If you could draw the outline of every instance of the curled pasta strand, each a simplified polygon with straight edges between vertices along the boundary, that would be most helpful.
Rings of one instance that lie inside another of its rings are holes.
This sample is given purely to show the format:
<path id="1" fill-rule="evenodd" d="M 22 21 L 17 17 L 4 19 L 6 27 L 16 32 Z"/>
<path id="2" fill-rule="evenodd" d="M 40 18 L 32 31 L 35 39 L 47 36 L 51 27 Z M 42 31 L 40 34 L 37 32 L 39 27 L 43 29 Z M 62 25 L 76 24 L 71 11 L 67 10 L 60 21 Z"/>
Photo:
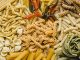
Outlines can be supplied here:
<path id="1" fill-rule="evenodd" d="M 47 45 L 42 46 L 40 43 L 36 42 L 34 38 L 31 38 L 31 36 L 29 36 L 33 42 L 41 48 L 43 49 L 47 47 L 45 46 L 49 46 Z"/>
<path id="2" fill-rule="evenodd" d="M 65 4 L 62 4 L 62 7 L 66 9 L 73 10 L 75 10 L 75 7 L 74 6 L 70 6 Z"/>

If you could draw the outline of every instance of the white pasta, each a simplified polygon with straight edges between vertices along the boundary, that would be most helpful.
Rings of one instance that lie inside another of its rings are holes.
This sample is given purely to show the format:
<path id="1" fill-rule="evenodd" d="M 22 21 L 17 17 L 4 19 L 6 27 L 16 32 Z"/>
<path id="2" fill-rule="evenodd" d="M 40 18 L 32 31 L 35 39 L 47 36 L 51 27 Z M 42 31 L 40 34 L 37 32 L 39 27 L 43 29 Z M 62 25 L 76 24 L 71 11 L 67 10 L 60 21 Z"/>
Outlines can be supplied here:
<path id="1" fill-rule="evenodd" d="M 22 35 L 23 31 L 23 29 L 19 28 L 17 31 L 18 34 L 21 35 Z"/>
<path id="2" fill-rule="evenodd" d="M 63 18 L 64 21 L 69 24 L 72 23 L 67 19 Z"/>
<path id="3" fill-rule="evenodd" d="M 72 31 L 72 32 L 78 35 L 80 35 L 80 32 L 79 32 L 75 30 Z"/>
<path id="4" fill-rule="evenodd" d="M 77 20 L 76 18 L 76 23 L 79 23 L 80 22 L 80 18 L 78 18 Z"/>
<path id="5" fill-rule="evenodd" d="M 1 56 L 7 56 L 7 53 L 1 52 Z"/>
<path id="6" fill-rule="evenodd" d="M 21 40 L 20 39 L 16 39 L 12 41 L 14 42 L 13 43 L 16 45 L 21 45 Z"/>
<path id="7" fill-rule="evenodd" d="M 4 38 L 2 37 L 0 37 L 0 42 L 4 42 Z"/>
<path id="8" fill-rule="evenodd" d="M 2 52 L 10 52 L 10 48 L 8 47 L 3 47 Z"/>
<path id="9" fill-rule="evenodd" d="M 80 28 L 80 24 L 76 24 L 76 27 Z"/>
<path id="10" fill-rule="evenodd" d="M 69 15 L 68 13 L 69 20 L 74 24 L 72 25 L 76 25 L 76 21 L 74 17 L 71 17 L 70 13 Z"/>
<path id="11" fill-rule="evenodd" d="M 6 60 L 6 58 L 0 55 L 0 60 Z"/>
<path id="12" fill-rule="evenodd" d="M 77 30 L 79 28 L 75 27 L 68 27 L 70 28 L 66 28 L 66 30 L 63 31 L 66 32 L 72 30 Z"/>
<path id="13" fill-rule="evenodd" d="M 58 37 L 58 40 L 61 41 L 63 40 L 64 34 L 62 30 L 61 33 Z"/>
<path id="14" fill-rule="evenodd" d="M 64 37 L 61 42 L 54 46 L 54 49 L 58 49 L 56 48 L 61 47 L 67 37 L 67 35 L 65 36 Z"/>
<path id="15" fill-rule="evenodd" d="M 5 44 L 4 42 L 5 46 L 10 46 L 10 41 L 9 40 L 5 40 Z"/>
<path id="16" fill-rule="evenodd" d="M 71 32 L 72 30 L 78 30 L 80 28 L 80 18 L 78 18 L 77 19 L 69 14 L 67 14 L 67 16 L 62 17 L 62 19 L 60 17 L 58 17 L 58 22 L 57 22 L 57 25 L 56 25 L 58 28 L 57 28 L 57 31 L 59 30 L 61 32 L 61 31 L 64 31 L 64 33 Z M 60 28 L 62 28 L 62 30 Z M 62 20 L 62 21 L 61 21 Z M 60 26 L 61 26 L 61 27 Z"/>
<path id="17" fill-rule="evenodd" d="M 20 51 L 21 50 L 21 46 L 15 46 L 14 49 L 14 51 Z"/>
<path id="18" fill-rule="evenodd" d="M 62 23 L 61 25 L 62 19 L 60 17 L 59 22 L 58 32 L 59 31 L 61 30 Z"/>
<path id="19" fill-rule="evenodd" d="M 24 11 L 29 12 L 25 9 L 27 8 L 23 5 L 23 0 L 0 0 L 0 60 L 5 60 L 5 58 L 1 56 L 5 56 L 11 52 L 13 52 L 17 51 L 17 52 L 21 50 L 22 47 L 21 46 L 22 41 L 18 38 L 22 37 L 20 36 L 23 35 L 23 29 L 25 24 L 26 26 L 26 20 L 22 18 L 24 17 L 21 17 L 25 15 L 24 12 Z"/>

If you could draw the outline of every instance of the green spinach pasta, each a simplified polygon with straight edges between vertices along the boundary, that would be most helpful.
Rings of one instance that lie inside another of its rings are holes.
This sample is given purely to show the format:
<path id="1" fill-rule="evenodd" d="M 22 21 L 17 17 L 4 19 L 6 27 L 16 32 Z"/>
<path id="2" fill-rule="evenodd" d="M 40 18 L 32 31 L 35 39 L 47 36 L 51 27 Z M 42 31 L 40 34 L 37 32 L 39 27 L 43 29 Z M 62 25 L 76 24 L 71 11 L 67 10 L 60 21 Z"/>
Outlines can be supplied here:
<path id="1" fill-rule="evenodd" d="M 66 56 L 71 57 L 79 57 L 80 55 L 80 36 L 75 35 L 73 34 L 69 34 L 66 39 L 64 43 L 63 44 L 62 49 L 63 47 L 63 52 Z"/>

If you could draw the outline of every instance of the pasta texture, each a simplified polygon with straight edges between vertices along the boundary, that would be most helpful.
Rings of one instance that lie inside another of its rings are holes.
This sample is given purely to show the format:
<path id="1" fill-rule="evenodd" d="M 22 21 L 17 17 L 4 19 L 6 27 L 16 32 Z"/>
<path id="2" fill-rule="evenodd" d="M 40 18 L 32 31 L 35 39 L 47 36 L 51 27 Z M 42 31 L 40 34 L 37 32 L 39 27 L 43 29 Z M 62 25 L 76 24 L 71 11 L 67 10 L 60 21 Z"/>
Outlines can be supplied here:
<path id="1" fill-rule="evenodd" d="M 32 23 L 27 25 L 25 32 L 24 30 L 24 35 L 22 35 L 21 39 L 24 43 L 23 42 L 24 46 L 24 47 L 29 48 L 30 51 L 34 51 L 38 48 L 44 49 L 47 48 L 54 46 L 56 43 L 56 37 L 55 39 L 56 33 L 56 29 L 54 27 L 54 23 L 53 25 L 52 21 L 48 20 L 46 23 L 45 20 L 40 18 L 34 18 L 34 21 L 33 19 L 34 23 L 33 21 Z"/>

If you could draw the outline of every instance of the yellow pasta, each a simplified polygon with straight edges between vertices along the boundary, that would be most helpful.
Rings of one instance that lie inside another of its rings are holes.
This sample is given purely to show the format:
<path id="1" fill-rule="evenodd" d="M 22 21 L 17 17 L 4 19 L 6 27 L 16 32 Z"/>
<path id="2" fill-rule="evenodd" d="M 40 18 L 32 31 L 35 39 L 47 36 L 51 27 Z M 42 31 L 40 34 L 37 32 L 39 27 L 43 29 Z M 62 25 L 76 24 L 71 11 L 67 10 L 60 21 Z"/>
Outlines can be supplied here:
<path id="1" fill-rule="evenodd" d="M 49 48 L 48 55 L 47 56 L 47 60 L 51 60 L 52 55 L 53 57 L 54 52 L 53 48 Z"/>
<path id="2" fill-rule="evenodd" d="M 31 52 L 28 57 L 27 60 L 34 60 L 35 53 L 33 52 Z"/>
<path id="3" fill-rule="evenodd" d="M 27 50 L 25 51 L 24 51 L 16 58 L 13 60 L 20 60 L 24 58 L 24 56 L 28 55 L 29 53 L 29 51 Z"/>
<path id="4" fill-rule="evenodd" d="M 43 58 L 44 54 L 42 53 L 34 60 L 41 60 Z"/>
<path id="5" fill-rule="evenodd" d="M 42 50 L 41 49 L 37 49 L 36 53 L 35 54 L 35 58 L 37 58 L 42 52 Z"/>
<path id="6" fill-rule="evenodd" d="M 52 60 L 56 60 L 56 54 L 53 54 L 52 58 L 50 59 Z"/>
<path id="7" fill-rule="evenodd" d="M 41 9 L 41 11 L 44 12 L 45 10 L 45 4 L 42 0 Z"/>
<path id="8" fill-rule="evenodd" d="M 49 0 L 48 6 L 49 5 L 55 0 Z"/>
<path id="9" fill-rule="evenodd" d="M 27 54 L 22 60 L 26 60 L 28 56 Z"/>
<path id="10" fill-rule="evenodd" d="M 5 58 L 8 60 L 13 60 L 11 59 L 15 58 L 21 54 L 23 52 L 18 52 L 16 53 L 12 53 Z"/>
<path id="11" fill-rule="evenodd" d="M 46 60 L 46 58 L 42 58 L 42 60 Z"/>
<path id="12" fill-rule="evenodd" d="M 29 6 L 29 0 L 23 0 L 23 4 L 27 6 L 28 8 Z M 26 2 L 27 2 L 27 3 L 26 4 Z"/>

